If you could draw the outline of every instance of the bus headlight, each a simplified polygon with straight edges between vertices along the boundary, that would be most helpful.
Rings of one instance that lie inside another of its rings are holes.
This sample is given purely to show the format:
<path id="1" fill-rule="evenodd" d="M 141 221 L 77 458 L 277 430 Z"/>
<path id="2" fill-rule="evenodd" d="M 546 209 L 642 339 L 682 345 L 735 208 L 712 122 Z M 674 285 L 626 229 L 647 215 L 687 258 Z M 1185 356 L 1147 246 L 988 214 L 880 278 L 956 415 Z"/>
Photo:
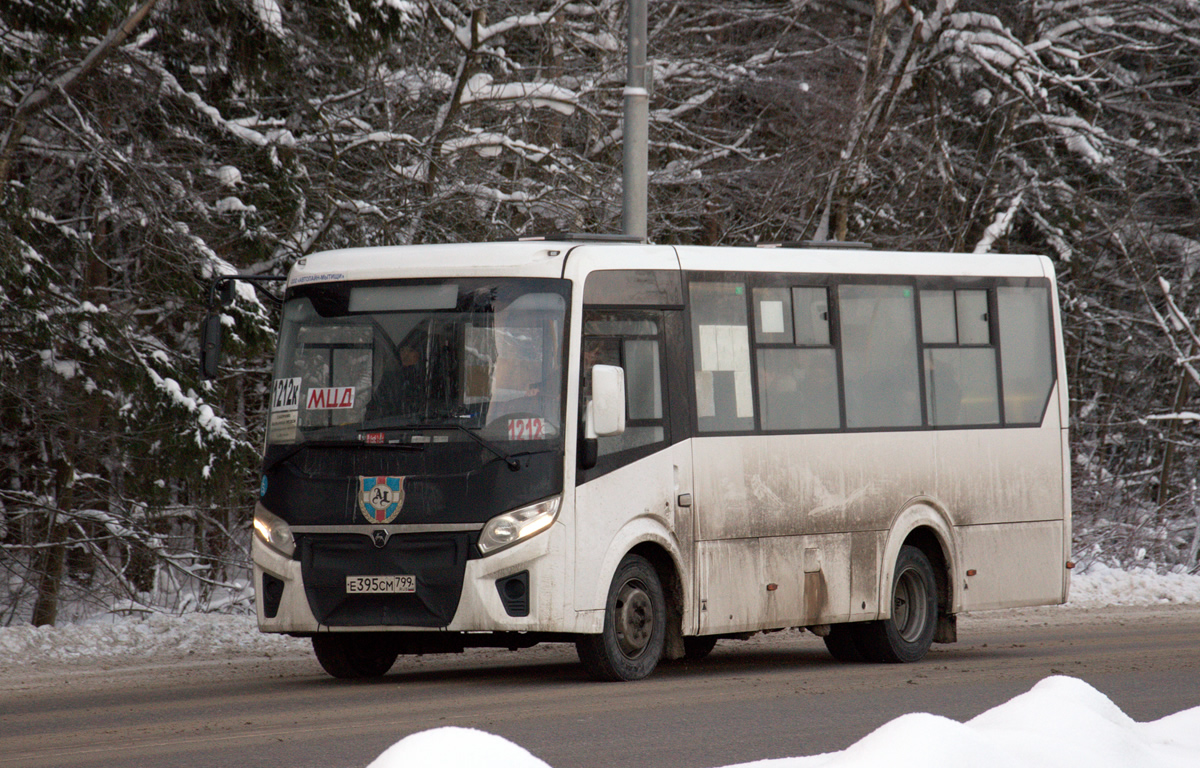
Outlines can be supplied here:
<path id="1" fill-rule="evenodd" d="M 290 558 L 295 550 L 295 541 L 289 526 L 286 522 L 259 505 L 256 508 L 253 522 L 255 533 L 262 542 L 284 556 Z"/>
<path id="2" fill-rule="evenodd" d="M 485 526 L 480 536 L 478 545 L 482 554 L 487 555 L 500 550 L 534 535 L 550 527 L 556 519 L 560 506 L 561 497 L 556 496 L 494 517 Z"/>

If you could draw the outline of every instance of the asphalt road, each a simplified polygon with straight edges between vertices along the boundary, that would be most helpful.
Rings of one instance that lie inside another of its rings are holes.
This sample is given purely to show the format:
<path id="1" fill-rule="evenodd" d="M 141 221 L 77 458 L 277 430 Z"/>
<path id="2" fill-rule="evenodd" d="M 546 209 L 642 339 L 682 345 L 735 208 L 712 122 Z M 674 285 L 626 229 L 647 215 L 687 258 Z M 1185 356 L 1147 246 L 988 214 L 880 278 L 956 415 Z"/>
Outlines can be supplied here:
<path id="1" fill-rule="evenodd" d="M 1147 721 L 1200 705 L 1200 606 L 1153 609 L 1029 609 L 961 618 L 958 644 L 936 646 L 926 660 L 916 665 L 842 665 L 830 659 L 820 640 L 807 633 L 781 632 L 743 642 L 723 641 L 706 661 L 664 665 L 649 679 L 637 683 L 603 684 L 587 681 L 570 646 L 545 646 L 518 652 L 477 651 L 457 656 L 402 658 L 384 680 L 349 684 L 326 677 L 309 654 L 297 653 L 276 657 L 154 659 L 143 665 L 10 670 L 0 682 L 0 767 L 136 766 L 148 768 L 224 766 L 361 767 L 406 734 L 446 725 L 480 728 L 516 742 L 556 768 L 713 768 L 740 762 L 841 750 L 899 715 L 920 710 L 964 721 L 1025 691 L 1047 675 L 1064 674 L 1086 680 L 1137 721 Z"/>

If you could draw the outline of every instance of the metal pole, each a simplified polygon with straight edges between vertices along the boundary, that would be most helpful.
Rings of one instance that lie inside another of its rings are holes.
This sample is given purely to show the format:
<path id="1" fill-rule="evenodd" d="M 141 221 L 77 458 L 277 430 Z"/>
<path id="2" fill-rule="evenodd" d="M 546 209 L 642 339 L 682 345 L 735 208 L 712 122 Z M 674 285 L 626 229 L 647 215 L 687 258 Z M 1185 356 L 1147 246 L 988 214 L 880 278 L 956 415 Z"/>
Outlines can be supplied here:
<path id="1" fill-rule="evenodd" d="M 628 48 L 627 82 L 624 90 L 623 163 L 623 234 L 639 237 L 644 241 L 647 237 L 648 95 L 646 71 L 647 17 L 646 0 L 628 0 Z"/>

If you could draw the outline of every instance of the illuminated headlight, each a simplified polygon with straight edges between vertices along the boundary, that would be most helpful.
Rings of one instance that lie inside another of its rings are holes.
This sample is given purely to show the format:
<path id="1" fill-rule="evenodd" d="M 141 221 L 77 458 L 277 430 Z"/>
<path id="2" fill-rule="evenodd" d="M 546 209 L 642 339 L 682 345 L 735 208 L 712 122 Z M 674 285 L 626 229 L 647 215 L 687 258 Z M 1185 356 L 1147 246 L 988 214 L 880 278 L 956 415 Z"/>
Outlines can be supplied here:
<path id="1" fill-rule="evenodd" d="M 290 558 L 295 550 L 295 542 L 288 524 L 261 506 L 256 506 L 254 518 L 254 529 L 257 536 L 263 543 L 285 556 Z"/>
<path id="2" fill-rule="evenodd" d="M 550 527 L 556 519 L 560 506 L 560 497 L 553 497 L 519 509 L 502 514 L 490 520 L 483 529 L 478 544 L 481 553 L 487 555 L 530 537 Z"/>

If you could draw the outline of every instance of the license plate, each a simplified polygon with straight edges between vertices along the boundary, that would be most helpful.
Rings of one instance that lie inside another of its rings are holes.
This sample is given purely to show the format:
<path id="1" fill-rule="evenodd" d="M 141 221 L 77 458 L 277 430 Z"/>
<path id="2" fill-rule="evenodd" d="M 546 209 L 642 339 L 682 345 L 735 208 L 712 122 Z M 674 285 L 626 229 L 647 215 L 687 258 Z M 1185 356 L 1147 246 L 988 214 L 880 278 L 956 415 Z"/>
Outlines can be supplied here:
<path id="1" fill-rule="evenodd" d="M 416 593 L 416 586 L 415 575 L 393 575 L 391 576 L 346 576 L 346 593 L 351 594 L 389 594 Z"/>

